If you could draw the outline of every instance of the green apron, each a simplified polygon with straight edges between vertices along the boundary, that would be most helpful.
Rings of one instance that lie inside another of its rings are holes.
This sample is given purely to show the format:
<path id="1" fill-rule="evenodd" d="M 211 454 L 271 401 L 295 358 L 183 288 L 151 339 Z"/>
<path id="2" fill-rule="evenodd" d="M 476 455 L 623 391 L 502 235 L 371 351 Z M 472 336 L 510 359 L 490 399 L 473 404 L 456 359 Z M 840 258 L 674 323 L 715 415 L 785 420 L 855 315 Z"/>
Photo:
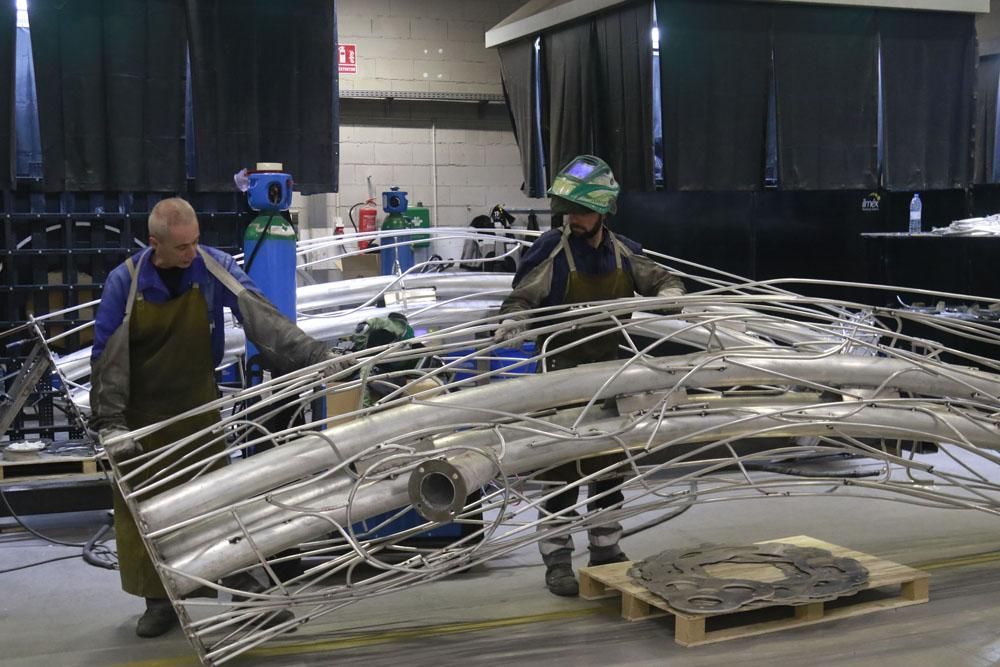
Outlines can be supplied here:
<path id="1" fill-rule="evenodd" d="M 185 294 L 161 304 L 148 303 L 138 295 L 132 310 L 129 325 L 129 353 L 130 367 L 129 400 L 125 414 L 128 427 L 133 430 L 172 417 L 218 398 L 211 348 L 211 338 L 207 304 L 197 283 Z M 114 484 L 115 529 L 122 587 L 125 592 L 147 598 L 166 598 L 166 592 L 140 537 L 132 516 Z M 218 410 L 210 410 L 183 420 L 139 440 L 145 452 L 165 447 L 190 434 L 220 421 Z M 175 461 L 201 443 L 195 442 L 165 460 L 164 465 Z M 175 486 L 185 480 L 178 480 L 168 486 Z"/>
<path id="2" fill-rule="evenodd" d="M 553 258 L 560 252 L 564 252 L 569 269 L 563 303 L 572 304 L 632 297 L 634 293 L 634 283 L 630 274 L 624 270 L 620 247 L 612 235 L 609 240 L 614 250 L 615 269 L 606 274 L 588 274 L 577 271 L 575 260 L 568 243 L 568 233 L 564 233 L 562 240 L 552 253 Z M 621 332 L 614 332 L 592 340 L 582 345 L 547 358 L 547 370 L 560 370 L 574 367 L 581 364 L 617 359 L 619 344 L 624 340 Z M 572 343 L 594 334 L 599 329 L 593 327 L 557 334 L 549 343 L 549 349 Z M 539 340 L 539 350 L 543 341 Z"/>
<path id="3" fill-rule="evenodd" d="M 552 255 L 564 251 L 569 270 L 563 304 L 571 304 L 634 297 L 634 282 L 631 275 L 624 269 L 620 248 L 613 236 L 608 237 L 614 249 L 615 269 L 605 274 L 588 274 L 577 271 L 575 261 L 568 243 L 568 234 L 564 233 L 563 239 Z M 581 364 L 612 360 L 618 358 L 618 347 L 625 337 L 619 332 L 613 332 L 563 352 L 549 357 L 546 361 L 548 371 L 572 368 Z M 589 474 L 622 460 L 622 454 L 607 454 L 564 464 L 545 474 L 545 479 L 570 482 L 579 479 L 580 473 Z M 598 328 L 589 328 L 581 330 L 558 334 L 549 344 L 549 350 L 554 346 L 559 347 L 594 334 Z"/>

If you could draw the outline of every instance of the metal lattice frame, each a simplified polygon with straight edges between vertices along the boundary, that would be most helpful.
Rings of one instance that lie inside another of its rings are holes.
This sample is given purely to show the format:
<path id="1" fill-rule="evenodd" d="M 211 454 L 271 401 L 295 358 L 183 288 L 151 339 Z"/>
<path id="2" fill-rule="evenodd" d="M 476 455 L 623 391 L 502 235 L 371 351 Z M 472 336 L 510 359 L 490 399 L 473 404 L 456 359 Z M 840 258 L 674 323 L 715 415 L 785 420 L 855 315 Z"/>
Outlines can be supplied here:
<path id="1" fill-rule="evenodd" d="M 702 290 L 677 299 L 637 298 L 532 312 L 526 340 L 544 332 L 553 334 L 533 357 L 499 347 L 489 338 L 500 317 L 477 306 L 462 323 L 428 319 L 435 330 L 410 342 L 353 353 L 351 368 L 337 372 L 323 363 L 223 398 L 208 407 L 221 409 L 224 422 L 163 449 L 115 465 L 115 474 L 194 649 L 205 664 L 220 664 L 299 625 L 364 599 L 427 583 L 551 536 L 695 503 L 736 502 L 775 497 L 864 495 L 941 508 L 1000 512 L 1000 455 L 1000 334 L 993 324 L 800 296 L 790 281 L 748 282 L 690 265 L 684 277 Z M 538 509 L 565 487 L 542 481 L 545 471 L 569 461 L 608 452 L 619 458 L 575 482 L 579 487 L 607 475 L 619 476 L 627 499 L 623 507 L 587 513 L 584 501 L 555 515 Z M 780 457 L 830 453 L 867 456 L 881 464 L 875 477 L 813 478 L 759 471 L 758 463 Z M 548 356 L 572 346 L 560 333 L 579 330 L 595 338 L 610 329 L 624 333 L 623 359 L 549 373 L 528 373 Z M 293 407 L 304 416 L 316 398 L 349 398 L 358 408 L 347 413 L 273 428 L 274 416 Z M 943 471 L 922 461 L 905 442 L 932 441 L 958 463 L 958 472 Z M 407 539 L 448 522 L 464 526 L 464 535 L 444 547 L 415 545 Z M 391 533 L 384 527 L 413 507 L 423 518 L 418 525 Z M 763 452 L 741 446 L 757 438 L 780 443 Z M 240 572 L 257 578 L 257 586 L 231 585 Z M 416 370 L 383 372 L 390 362 L 410 362 Z M 306 568 L 288 575 L 287 564 L 305 558 Z M 169 422 L 134 431 L 139 439 Z M 216 599 L 198 597 L 206 587 L 219 593 Z M 352 305 L 355 321 L 366 316 L 362 306 Z M 249 457 L 251 447 L 279 445 Z M 481 302 L 478 286 L 465 297 Z M 695 351 L 677 355 L 676 343 Z"/>

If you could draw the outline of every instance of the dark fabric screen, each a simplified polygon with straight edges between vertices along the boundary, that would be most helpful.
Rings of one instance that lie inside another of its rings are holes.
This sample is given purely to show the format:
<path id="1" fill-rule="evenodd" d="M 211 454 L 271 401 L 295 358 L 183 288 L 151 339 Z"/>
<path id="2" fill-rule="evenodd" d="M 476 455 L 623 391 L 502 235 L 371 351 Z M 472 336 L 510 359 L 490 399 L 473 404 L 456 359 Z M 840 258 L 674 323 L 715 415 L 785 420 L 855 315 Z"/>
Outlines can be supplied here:
<path id="1" fill-rule="evenodd" d="M 280 162 L 295 180 L 296 189 L 305 193 L 328 192 L 337 190 L 339 106 L 335 93 L 334 47 L 337 39 L 332 0 L 298 0 L 291 2 L 232 0 L 187 0 L 192 80 L 193 113 L 196 143 L 197 169 L 196 187 L 200 190 L 230 190 L 233 186 L 232 175 L 242 167 L 252 168 L 257 161 Z"/>
<path id="2" fill-rule="evenodd" d="M 668 190 L 749 190 L 762 188 L 766 140 L 766 122 L 770 60 L 770 9 L 766 6 L 735 2 L 674 1 L 656 0 L 657 15 L 661 33 L 660 64 L 665 183 Z"/>
<path id="3" fill-rule="evenodd" d="M 574 157 L 581 154 L 594 154 L 598 151 L 595 136 L 597 130 L 598 104 L 605 101 L 598 101 L 594 41 L 594 21 L 585 21 L 547 33 L 543 40 L 545 101 L 548 142 L 546 153 L 548 157 L 548 180 L 550 184 L 559 170 Z"/>
<path id="4" fill-rule="evenodd" d="M 964 187 L 970 180 L 975 53 L 975 35 L 974 16 L 940 12 L 880 11 L 878 17 L 882 45 L 885 143 L 885 186 L 892 190 L 916 190 Z"/>
<path id="5" fill-rule="evenodd" d="M 595 27 L 598 98 L 602 102 L 598 107 L 598 130 L 596 134 L 596 152 L 608 162 L 622 188 L 635 191 L 646 191 L 654 189 L 652 119 L 652 9 L 648 3 L 633 3 L 617 10 L 599 15 L 594 20 Z"/>
<path id="6" fill-rule="evenodd" d="M 16 173 L 18 177 L 42 179 L 42 153 L 38 122 L 38 110 L 33 60 L 31 52 L 30 30 L 26 27 L 17 27 L 17 39 L 15 73 L 15 116 L 14 125 L 16 136 Z"/>
<path id="7" fill-rule="evenodd" d="M 537 73 L 534 68 L 535 36 L 504 45 L 498 48 L 504 92 L 521 158 L 521 163 L 524 182 L 521 190 L 529 197 L 544 197 L 544 179 L 540 172 L 540 155 L 541 147 L 535 139 L 536 110 L 535 79 Z"/>
<path id="8" fill-rule="evenodd" d="M 867 9 L 781 6 L 773 8 L 773 47 L 776 96 L 779 188 L 788 190 L 874 188 L 878 186 L 877 163 L 877 40 L 875 12 Z"/>
<path id="9" fill-rule="evenodd" d="M 993 55 L 979 60 L 976 76 L 977 80 L 975 127 L 975 140 L 974 183 L 993 183 L 994 163 L 996 148 L 996 131 L 998 84 L 1000 80 L 1000 55 Z"/>
<path id="10" fill-rule="evenodd" d="M 184 188 L 184 129 L 185 23 L 183 0 L 109 0 L 103 3 L 33 0 L 29 6 L 45 187 L 55 191 L 122 190 L 174 191 Z"/>
<path id="11" fill-rule="evenodd" d="M 16 171 L 16 138 L 14 122 L 16 43 L 17 36 L 16 19 L 16 9 L 14 3 L 8 2 L 0 6 L 0 187 L 13 188 Z"/>

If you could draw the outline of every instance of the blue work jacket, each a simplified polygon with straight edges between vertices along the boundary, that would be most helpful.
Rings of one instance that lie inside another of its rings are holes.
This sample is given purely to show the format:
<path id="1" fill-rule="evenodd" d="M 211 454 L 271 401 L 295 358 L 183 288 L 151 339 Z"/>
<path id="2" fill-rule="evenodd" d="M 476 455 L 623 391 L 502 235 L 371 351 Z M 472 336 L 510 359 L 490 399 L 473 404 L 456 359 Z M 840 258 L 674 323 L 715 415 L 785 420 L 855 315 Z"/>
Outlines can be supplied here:
<path id="1" fill-rule="evenodd" d="M 207 303 L 211 334 L 211 347 L 215 366 L 220 365 L 223 356 L 224 340 L 223 307 L 229 307 L 238 321 L 243 321 L 237 305 L 237 297 L 220 283 L 208 270 L 202 257 L 198 255 L 182 274 L 180 294 L 187 292 L 194 283 L 198 284 Z M 124 262 L 111 272 L 105 284 L 95 319 L 95 334 L 92 352 L 92 360 L 98 358 L 104 349 L 106 342 L 122 323 L 131 282 L 128 268 Z M 137 276 L 137 293 L 150 303 L 164 303 L 172 297 L 152 262 L 152 248 L 146 248 L 131 257 L 136 267 L 144 257 Z M 201 245 L 204 250 L 244 286 L 259 294 L 260 290 L 230 255 L 218 249 Z"/>

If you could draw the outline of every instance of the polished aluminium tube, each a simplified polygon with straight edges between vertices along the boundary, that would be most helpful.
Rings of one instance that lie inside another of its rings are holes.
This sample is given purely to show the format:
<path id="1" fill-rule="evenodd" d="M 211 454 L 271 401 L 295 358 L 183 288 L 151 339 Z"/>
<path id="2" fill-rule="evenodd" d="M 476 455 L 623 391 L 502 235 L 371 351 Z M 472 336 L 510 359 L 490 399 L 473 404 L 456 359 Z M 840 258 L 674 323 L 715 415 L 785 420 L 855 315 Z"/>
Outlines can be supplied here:
<path id="1" fill-rule="evenodd" d="M 197 480 L 163 493 L 141 504 L 140 515 L 148 530 L 154 532 L 171 523 L 225 506 L 311 474 L 319 473 L 359 454 L 372 443 L 390 442 L 406 433 L 450 423 L 459 424 L 481 418 L 483 411 L 499 408 L 508 413 L 520 413 L 629 394 L 701 387 L 765 384 L 776 379 L 796 377 L 812 386 L 874 388 L 963 399 L 1000 396 L 1000 379 L 962 368 L 939 373 L 895 359 L 854 357 L 802 358 L 798 355 L 777 353 L 766 356 L 739 354 L 722 358 L 697 354 L 679 358 L 658 359 L 623 367 L 619 362 L 607 362 L 578 369 L 519 378 L 516 392 L 508 385 L 496 383 L 394 408 L 391 415 L 376 413 L 327 430 L 325 437 L 307 436 L 251 458 L 234 467 L 207 473 Z"/>

